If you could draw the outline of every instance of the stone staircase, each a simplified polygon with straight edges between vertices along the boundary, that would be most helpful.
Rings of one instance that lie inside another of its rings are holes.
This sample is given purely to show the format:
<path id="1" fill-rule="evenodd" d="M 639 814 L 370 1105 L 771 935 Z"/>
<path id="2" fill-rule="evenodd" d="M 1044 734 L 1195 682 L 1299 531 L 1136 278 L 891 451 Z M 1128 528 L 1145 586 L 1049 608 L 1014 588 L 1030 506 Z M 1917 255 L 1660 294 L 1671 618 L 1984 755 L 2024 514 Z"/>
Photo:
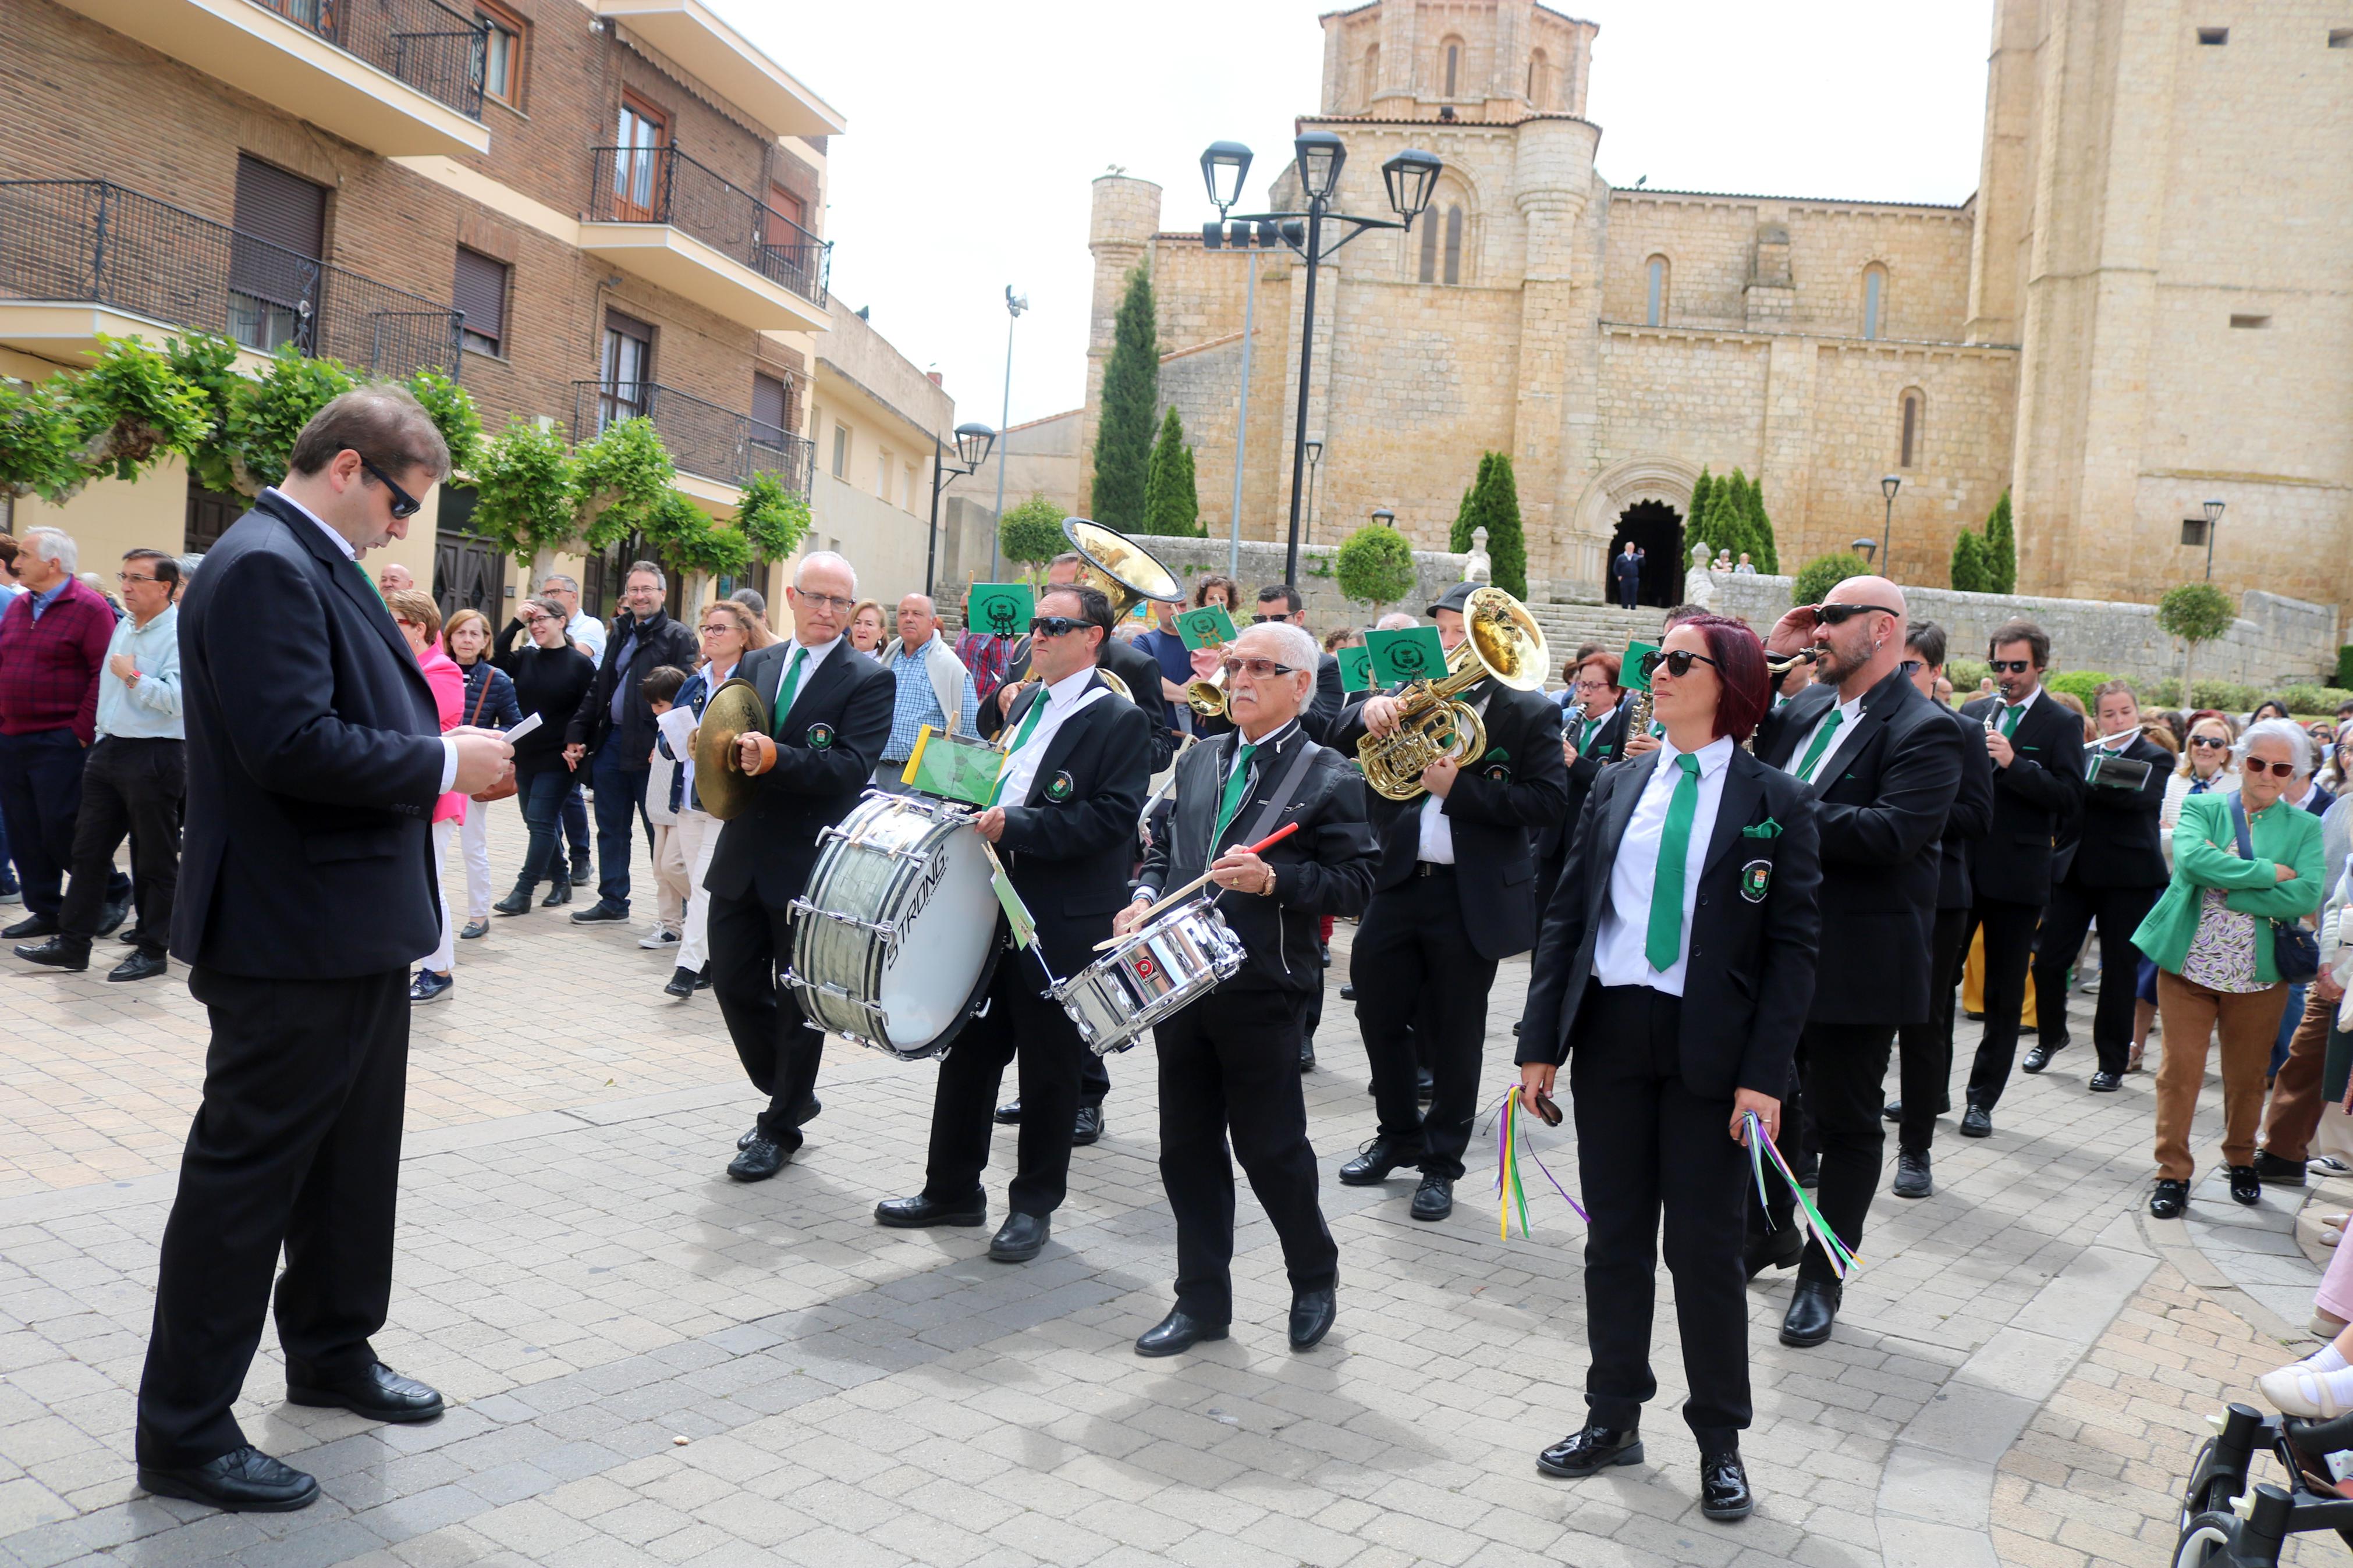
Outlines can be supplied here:
<path id="1" fill-rule="evenodd" d="M 1602 604 L 1535 603 L 1528 606 L 1546 638 L 1549 664 L 1546 689 L 1560 690 L 1559 667 L 1582 643 L 1592 642 L 1620 653 L 1630 639 L 1657 640 L 1662 612 L 1649 605 L 1630 611 Z"/>

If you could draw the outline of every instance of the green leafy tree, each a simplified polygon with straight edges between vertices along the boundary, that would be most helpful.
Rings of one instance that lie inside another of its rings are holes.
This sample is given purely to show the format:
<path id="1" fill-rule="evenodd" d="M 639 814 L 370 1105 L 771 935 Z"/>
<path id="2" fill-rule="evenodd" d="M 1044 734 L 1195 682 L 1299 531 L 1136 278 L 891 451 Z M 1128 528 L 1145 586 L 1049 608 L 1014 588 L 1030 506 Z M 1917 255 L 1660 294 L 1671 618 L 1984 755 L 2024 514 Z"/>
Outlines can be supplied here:
<path id="1" fill-rule="evenodd" d="M 1777 539 L 1763 500 L 1761 481 L 1752 481 L 1748 489 L 1748 543 L 1746 547 L 1753 564 L 1759 573 L 1778 574 L 1779 571 Z"/>
<path id="2" fill-rule="evenodd" d="M 1989 591 L 1983 538 L 1973 531 L 1964 529 L 1957 534 L 1950 560 L 1949 574 L 1951 588 L 1960 592 L 1981 593 Z"/>
<path id="3" fill-rule="evenodd" d="M 448 449 L 453 475 L 470 474 L 477 456 L 482 434 L 481 421 L 470 395 L 456 382 L 437 371 L 422 370 L 412 374 L 405 384 L 433 421 Z"/>
<path id="4" fill-rule="evenodd" d="M 591 552 L 598 552 L 635 533 L 653 534 L 656 514 L 676 485 L 676 468 L 649 418 L 634 417 L 617 421 L 576 448 L 574 457 L 581 538 Z"/>
<path id="5" fill-rule="evenodd" d="M 1094 520 L 1124 532 L 1143 531 L 1154 426 L 1153 411 L 1157 402 L 1157 346 L 1154 298 L 1148 273 L 1140 266 L 1129 272 L 1124 294 L 1115 317 L 1113 343 L 1106 364 L 1101 397 L 1091 504 Z"/>
<path id="6" fill-rule="evenodd" d="M 1041 566 L 1066 547 L 1060 526 L 1064 515 L 1060 508 L 1039 492 L 1027 500 L 1008 510 L 998 523 L 999 552 L 1006 560 L 1034 567 Z"/>
<path id="7" fill-rule="evenodd" d="M 1192 537 L 1200 535 L 1192 454 L 1184 438 L 1182 421 L 1175 405 L 1167 407 L 1149 460 L 1141 531 L 1161 535 Z"/>
<path id="8" fill-rule="evenodd" d="M 1494 452 L 1489 476 L 1488 494 L 1481 521 L 1488 531 L 1488 546 L 1493 584 L 1517 597 L 1526 597 L 1526 552 L 1514 465 L 1509 454 Z"/>
<path id="9" fill-rule="evenodd" d="M 2075 697 L 2090 709 L 2094 707 L 2094 694 L 2098 687 L 2117 678 L 2105 671 L 2066 671 L 2048 675 L 2042 683 L 2045 689 L 2053 692 Z"/>
<path id="10" fill-rule="evenodd" d="M 531 560 L 534 584 L 543 580 L 554 553 L 573 544 L 577 538 L 579 502 L 576 468 L 561 427 L 551 422 L 543 427 L 517 415 L 502 433 L 481 445 L 471 471 L 478 498 L 473 525 L 499 544 L 503 553 Z"/>
<path id="11" fill-rule="evenodd" d="M 1728 480 L 1722 483 L 1711 501 L 1711 510 L 1715 521 L 1708 542 L 1717 549 L 1730 550 L 1736 561 L 1742 552 L 1754 553 L 1751 543 L 1749 481 L 1744 471 L 1736 466 Z"/>
<path id="12" fill-rule="evenodd" d="M 0 379 L 0 492 L 13 497 L 36 493 L 52 501 L 62 501 L 79 489 L 87 475 L 79 456 L 80 437 L 74 411 L 60 395 L 62 377 L 37 384 Z"/>
<path id="13" fill-rule="evenodd" d="M 2005 489 L 1989 515 L 1985 528 L 1983 550 L 1987 572 L 1988 592 L 2009 595 L 2016 592 L 2017 570 L 2016 553 L 2010 490 Z"/>
<path id="14" fill-rule="evenodd" d="M 1694 542 L 1708 542 L 1704 531 L 1706 519 L 1714 488 L 1717 483 L 1704 465 L 1694 484 L 1691 501 L 1685 515 L 1685 538 Z"/>
<path id="15" fill-rule="evenodd" d="M 2337 659 L 2335 679 L 2335 686 L 2341 688 L 2353 688 L 2353 645 L 2340 646 Z"/>
<path id="16" fill-rule="evenodd" d="M 786 489 L 772 473 L 754 474 L 744 489 L 738 509 L 737 523 L 758 559 L 779 562 L 796 552 L 808 534 L 812 521 L 807 498 Z"/>
<path id="17" fill-rule="evenodd" d="M 1495 453 L 1482 451 L 1472 485 L 1467 489 L 1450 531 L 1449 549 L 1457 553 L 1469 552 L 1472 547 L 1473 535 L 1478 527 L 1489 524 L 1487 513 Z"/>
<path id="18" fill-rule="evenodd" d="M 110 477 L 134 482 L 145 467 L 164 456 L 195 451 L 212 435 L 213 420 L 204 392 L 189 382 L 163 351 L 136 339 L 100 337 L 100 352 L 90 371 L 71 383 L 70 398 L 80 439 L 80 456 L 90 478 Z"/>
<path id="19" fill-rule="evenodd" d="M 1369 524 L 1354 531 L 1335 551 L 1335 568 L 1337 584 L 1345 597 L 1371 605 L 1377 616 L 1381 605 L 1398 602 L 1412 592 L 1418 578 L 1410 544 L 1402 533 L 1387 524 Z"/>
<path id="20" fill-rule="evenodd" d="M 2181 640 L 2184 646 L 2184 671 L 2180 685 L 2183 693 L 2194 693 L 2193 665 L 2196 647 L 2201 643 L 2217 639 L 2229 632 L 2235 617 L 2235 608 L 2228 595 L 2209 582 L 2183 583 L 2167 591 L 2158 603 L 2156 619 L 2160 629 Z"/>
<path id="21" fill-rule="evenodd" d="M 741 574 L 751 563 L 751 545 L 741 527 L 715 521 L 679 490 L 670 489 L 654 507 L 644 532 L 659 555 L 671 566 L 684 572 L 716 575 Z"/>
<path id="22" fill-rule="evenodd" d="M 230 434 L 236 404 L 249 384 L 237 368 L 238 345 L 231 339 L 217 334 L 193 332 L 182 337 L 166 338 L 164 351 L 174 367 L 202 396 L 208 427 L 206 437 L 186 456 L 191 474 L 201 487 L 223 493 L 237 489 L 236 453 Z"/>
<path id="23" fill-rule="evenodd" d="M 1806 563 L 1792 578 L 1792 605 L 1817 605 L 1839 584 L 1857 573 L 1860 563 L 1851 552 L 1840 552 L 1820 555 Z"/>
<path id="24" fill-rule="evenodd" d="M 290 344 L 283 347 L 233 401 L 228 431 L 237 489 L 248 495 L 280 482 L 287 474 L 291 449 L 300 432 L 320 407 L 356 384 L 347 368 L 336 360 L 304 357 Z"/>

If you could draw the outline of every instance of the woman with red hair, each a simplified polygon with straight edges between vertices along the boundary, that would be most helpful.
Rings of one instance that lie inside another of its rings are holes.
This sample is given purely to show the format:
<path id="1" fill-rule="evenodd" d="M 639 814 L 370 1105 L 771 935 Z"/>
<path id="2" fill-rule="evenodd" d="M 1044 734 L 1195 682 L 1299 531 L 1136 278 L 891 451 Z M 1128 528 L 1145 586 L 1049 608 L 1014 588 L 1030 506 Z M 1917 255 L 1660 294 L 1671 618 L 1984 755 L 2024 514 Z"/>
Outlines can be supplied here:
<path id="1" fill-rule="evenodd" d="M 1556 1071 L 1567 1064 L 1590 1226 L 1584 1276 L 1589 1354 L 1586 1425 L 1537 1458 L 1543 1472 L 1572 1479 L 1641 1461 L 1640 1407 L 1656 1392 L 1649 1355 L 1661 1216 L 1690 1394 L 1683 1413 L 1702 1452 L 1702 1509 L 1710 1519 L 1739 1520 L 1754 1508 L 1737 1439 L 1751 1419 L 1743 1257 L 1747 1116 L 1778 1139 L 1781 1094 L 1812 993 L 1820 927 L 1817 812 L 1807 786 L 1741 749 L 1770 701 L 1762 646 L 1744 622 L 1704 615 L 1674 625 L 1644 662 L 1663 739 L 1656 749 L 1601 772 L 1588 799 L 1536 947 L 1519 1050 L 1523 1102 L 1550 1121 Z"/>

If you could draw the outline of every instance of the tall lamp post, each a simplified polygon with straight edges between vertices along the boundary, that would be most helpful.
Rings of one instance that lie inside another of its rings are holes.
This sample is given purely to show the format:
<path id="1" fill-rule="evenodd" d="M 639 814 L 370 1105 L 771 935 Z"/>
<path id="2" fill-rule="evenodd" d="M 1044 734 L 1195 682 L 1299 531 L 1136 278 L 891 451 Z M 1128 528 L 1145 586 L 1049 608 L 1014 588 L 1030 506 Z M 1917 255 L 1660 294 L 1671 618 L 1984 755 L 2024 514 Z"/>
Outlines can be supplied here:
<path id="1" fill-rule="evenodd" d="M 2204 501 L 2202 508 L 2206 522 L 2206 559 L 2205 580 L 2211 583 L 2212 571 L 2214 539 L 2221 517 L 2225 510 L 2225 502 L 2218 498 Z"/>
<path id="2" fill-rule="evenodd" d="M 1880 481 L 1885 500 L 1885 511 L 1883 534 L 1878 553 L 1883 575 L 1892 565 L 1892 558 L 1889 549 L 1892 532 L 1892 507 L 1902 482 L 1899 476 L 1887 475 Z"/>
<path id="3" fill-rule="evenodd" d="M 1309 468 L 1308 502 L 1303 536 L 1312 542 L 1312 531 L 1315 512 L 1316 480 L 1324 442 L 1320 437 L 1309 438 L 1305 445 Z"/>
<path id="4" fill-rule="evenodd" d="M 934 433 L 935 455 L 933 475 L 924 592 L 927 597 L 935 597 L 935 577 L 940 497 L 946 482 L 976 472 L 987 459 L 996 438 L 996 432 L 979 423 L 965 423 L 955 430 L 955 449 L 961 467 L 950 468 L 945 462 L 946 444 Z"/>
<path id="5" fill-rule="evenodd" d="M 1254 331 L 1255 297 L 1260 246 L 1276 243 L 1273 225 L 1246 224 L 1243 240 L 1248 258 L 1245 327 L 1242 339 L 1229 531 L 1228 575 L 1239 579 L 1240 526 L 1243 498 L 1249 395 Z M 1219 142 L 1205 151 L 1199 162 L 1211 204 L 1219 209 L 1220 220 L 1204 227 L 1205 248 L 1219 247 L 1225 243 L 1225 216 L 1239 198 L 1252 156 L 1250 150 L 1239 142 Z"/>
<path id="6" fill-rule="evenodd" d="M 1009 430 L 1009 389 L 1014 323 L 1029 304 L 1026 296 L 1016 296 L 1009 283 L 1005 289 L 1005 298 L 1009 315 L 999 430 L 1003 432 Z M 1000 568 L 999 551 L 1006 479 L 1006 468 L 1009 461 L 1009 433 L 1007 448 L 998 454 L 999 462 L 996 502 L 996 525 L 992 527 L 990 581 L 997 581 Z"/>
<path id="7" fill-rule="evenodd" d="M 1250 226 L 1253 238 L 1269 225 L 1305 263 L 1298 400 L 1293 432 L 1293 455 L 1284 581 L 1295 585 L 1302 522 L 1316 289 L 1320 265 L 1368 229 L 1410 230 L 1411 222 L 1426 210 L 1443 165 L 1436 155 L 1418 150 L 1403 150 L 1384 162 L 1381 170 L 1396 220 L 1356 216 L 1331 210 L 1347 153 L 1340 137 L 1327 132 L 1310 132 L 1294 139 L 1297 172 L 1307 205 L 1303 211 L 1258 214 L 1236 221 Z M 1205 247 L 1224 244 L 1223 208 L 1219 224 L 1204 227 Z M 1325 223 L 1348 226 L 1328 247 L 1324 240 Z M 1237 144 L 1220 143 L 1203 157 L 1206 173 L 1212 154 Z"/>

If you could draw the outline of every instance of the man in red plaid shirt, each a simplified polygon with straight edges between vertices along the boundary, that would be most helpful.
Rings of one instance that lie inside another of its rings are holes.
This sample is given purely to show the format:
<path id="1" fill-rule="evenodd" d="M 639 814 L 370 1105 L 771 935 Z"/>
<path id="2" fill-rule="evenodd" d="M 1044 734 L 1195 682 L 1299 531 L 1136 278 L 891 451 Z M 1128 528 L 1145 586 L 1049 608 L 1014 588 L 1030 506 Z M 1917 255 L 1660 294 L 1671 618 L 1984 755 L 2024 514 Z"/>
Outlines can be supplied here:
<path id="1" fill-rule="evenodd" d="M 15 566 L 24 590 L 0 616 L 0 809 L 22 885 L 26 918 L 1 931 L 0 937 L 18 939 L 55 935 L 81 793 L 84 751 L 94 736 L 99 679 L 117 619 L 106 599 L 76 579 L 76 542 L 58 529 L 37 528 L 26 531 Z M 128 911 L 129 879 L 111 870 L 102 934 L 116 928 Z"/>

